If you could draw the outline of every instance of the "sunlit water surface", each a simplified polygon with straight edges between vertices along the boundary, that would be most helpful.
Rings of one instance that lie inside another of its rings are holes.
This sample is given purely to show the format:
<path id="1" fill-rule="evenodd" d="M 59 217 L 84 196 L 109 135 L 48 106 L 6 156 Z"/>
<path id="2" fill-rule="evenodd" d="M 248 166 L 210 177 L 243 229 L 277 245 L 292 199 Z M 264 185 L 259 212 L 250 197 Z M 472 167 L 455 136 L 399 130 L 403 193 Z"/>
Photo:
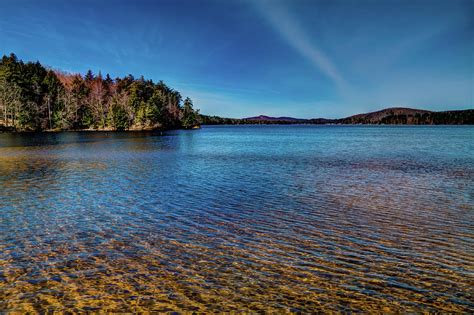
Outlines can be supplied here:
<path id="1" fill-rule="evenodd" d="M 237 127 L 205 127 L 201 130 L 160 133 L 116 133 L 0 134 L 0 311 L 6 311 L 186 311 L 379 311 L 417 311 L 474 312 L 474 127 L 266 126 L 241 126 Z"/>

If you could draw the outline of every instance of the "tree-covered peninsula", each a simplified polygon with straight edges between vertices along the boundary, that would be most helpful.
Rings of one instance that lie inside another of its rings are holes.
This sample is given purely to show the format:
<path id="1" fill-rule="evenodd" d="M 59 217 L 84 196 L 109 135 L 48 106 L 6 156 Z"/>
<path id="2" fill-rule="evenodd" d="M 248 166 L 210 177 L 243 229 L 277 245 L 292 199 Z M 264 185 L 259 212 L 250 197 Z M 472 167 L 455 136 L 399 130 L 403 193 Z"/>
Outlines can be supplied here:
<path id="1" fill-rule="evenodd" d="M 142 77 L 137 79 L 131 75 L 121 78 L 112 79 L 108 74 L 104 76 L 99 72 L 96 76 L 90 70 L 83 76 L 79 74 L 69 74 L 47 68 L 37 62 L 24 62 L 12 54 L 2 57 L 0 64 L 0 129 L 20 131 L 67 130 L 142 130 L 180 128 L 191 128 L 198 125 L 198 110 L 193 109 L 192 99 L 186 98 L 183 102 L 181 94 L 161 81 L 155 83 Z"/>

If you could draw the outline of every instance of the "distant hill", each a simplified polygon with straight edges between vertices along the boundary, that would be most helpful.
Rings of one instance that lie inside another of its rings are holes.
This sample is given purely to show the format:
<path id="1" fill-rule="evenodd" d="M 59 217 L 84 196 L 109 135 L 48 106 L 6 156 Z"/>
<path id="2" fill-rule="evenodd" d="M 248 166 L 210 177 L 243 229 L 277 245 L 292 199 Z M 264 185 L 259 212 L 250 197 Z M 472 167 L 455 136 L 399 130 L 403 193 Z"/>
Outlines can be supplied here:
<path id="1" fill-rule="evenodd" d="M 252 121 L 279 121 L 296 122 L 300 122 L 307 121 L 307 119 L 301 119 L 290 117 L 273 117 L 262 115 L 258 116 L 251 117 L 245 118 L 243 118 L 243 120 Z"/>
<path id="2" fill-rule="evenodd" d="M 223 118 L 216 116 L 209 116 L 201 115 L 201 123 L 204 124 L 399 124 L 422 125 L 428 125 L 432 124 L 439 125 L 445 124 L 447 125 L 470 124 L 474 124 L 474 109 L 464 110 L 445 111 L 437 112 L 425 110 L 397 107 L 385 109 L 378 111 L 350 116 L 345 118 L 337 119 L 313 118 L 315 119 L 302 119 L 290 117 L 274 117 L 262 115 L 240 119 L 230 118 Z"/>
<path id="3" fill-rule="evenodd" d="M 409 116 L 421 115 L 431 113 L 430 111 L 424 110 L 415 109 L 398 107 L 389 108 L 378 111 L 360 114 L 355 115 L 344 118 L 337 120 L 341 123 L 348 124 L 361 124 L 359 123 L 368 124 L 376 124 L 381 123 L 382 120 L 392 116 L 400 116 L 398 115 Z"/>
<path id="4" fill-rule="evenodd" d="M 310 124 L 313 122 L 309 119 L 301 119 L 289 117 L 272 117 L 263 115 L 252 117 L 245 118 L 241 119 L 231 118 L 224 118 L 216 116 L 212 116 L 200 115 L 201 124 L 206 125 L 212 125 L 229 124 L 233 125 L 252 124 L 252 125 L 259 124 Z"/>
<path id="5" fill-rule="evenodd" d="M 335 120 L 334 123 L 343 124 L 413 124 L 417 125 L 424 124 L 474 124 L 474 110 L 461 110 L 436 112 L 417 109 L 394 107 L 396 108 L 389 108 L 374 112 L 356 115 L 345 118 Z"/>

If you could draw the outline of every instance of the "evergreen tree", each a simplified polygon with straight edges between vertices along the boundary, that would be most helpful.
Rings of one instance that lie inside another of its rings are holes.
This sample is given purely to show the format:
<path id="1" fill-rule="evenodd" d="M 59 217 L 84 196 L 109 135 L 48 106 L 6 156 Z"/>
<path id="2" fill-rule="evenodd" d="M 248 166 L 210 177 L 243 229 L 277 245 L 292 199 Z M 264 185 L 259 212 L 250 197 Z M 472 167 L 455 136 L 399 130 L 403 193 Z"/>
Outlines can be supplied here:
<path id="1" fill-rule="evenodd" d="M 186 98 L 183 105 L 183 111 L 182 126 L 185 128 L 191 128 L 199 124 L 198 119 L 198 111 L 193 110 L 193 104 L 190 98 Z"/>
<path id="2" fill-rule="evenodd" d="M 86 82 L 90 82 L 94 80 L 94 76 L 93 72 L 89 69 L 86 74 L 84 78 L 84 79 Z"/>

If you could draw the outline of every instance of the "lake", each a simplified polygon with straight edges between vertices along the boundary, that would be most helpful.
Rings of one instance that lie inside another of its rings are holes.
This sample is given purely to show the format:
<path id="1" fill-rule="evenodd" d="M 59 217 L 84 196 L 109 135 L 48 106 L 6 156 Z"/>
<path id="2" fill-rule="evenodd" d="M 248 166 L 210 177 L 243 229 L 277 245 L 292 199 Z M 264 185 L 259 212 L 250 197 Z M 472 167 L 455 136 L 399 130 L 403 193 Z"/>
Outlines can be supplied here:
<path id="1" fill-rule="evenodd" d="M 306 312 L 310 311 L 417 312 L 474 312 L 474 126 L 298 126 L 205 126 L 200 130 L 185 131 L 112 133 L 78 132 L 35 134 L 0 134 L 0 311 L 163 311 L 231 311 Z"/>

